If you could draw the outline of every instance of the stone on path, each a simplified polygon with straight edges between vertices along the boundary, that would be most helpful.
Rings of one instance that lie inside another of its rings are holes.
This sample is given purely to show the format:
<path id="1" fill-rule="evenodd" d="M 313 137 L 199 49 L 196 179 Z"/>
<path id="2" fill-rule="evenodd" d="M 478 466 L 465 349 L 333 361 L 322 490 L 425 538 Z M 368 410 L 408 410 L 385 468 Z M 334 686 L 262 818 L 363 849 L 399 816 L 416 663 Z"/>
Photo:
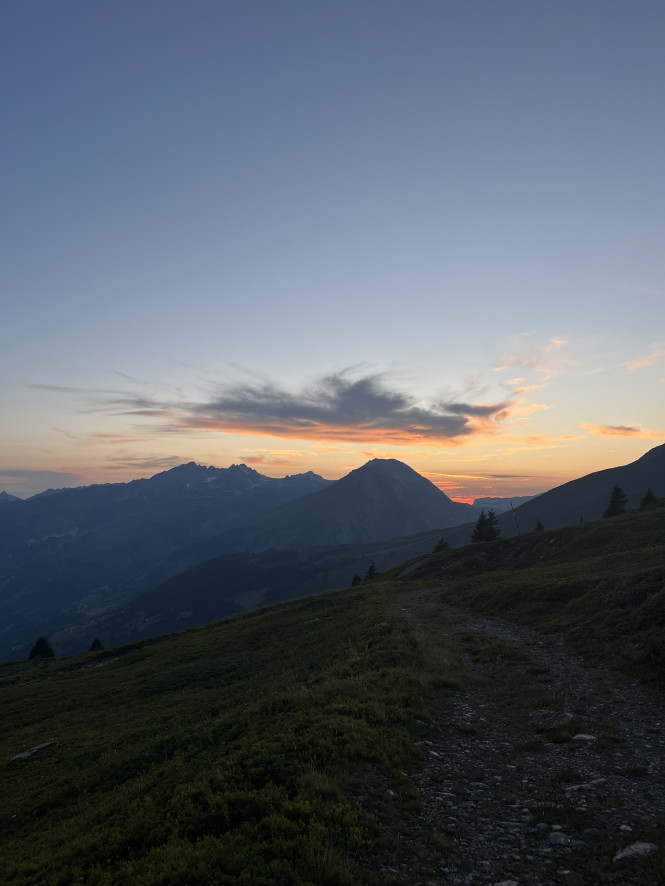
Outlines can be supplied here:
<path id="1" fill-rule="evenodd" d="M 654 844 L 646 842 L 635 842 L 624 849 L 616 853 L 613 859 L 614 862 L 626 859 L 645 857 L 651 854 L 657 850 L 657 846 Z"/>

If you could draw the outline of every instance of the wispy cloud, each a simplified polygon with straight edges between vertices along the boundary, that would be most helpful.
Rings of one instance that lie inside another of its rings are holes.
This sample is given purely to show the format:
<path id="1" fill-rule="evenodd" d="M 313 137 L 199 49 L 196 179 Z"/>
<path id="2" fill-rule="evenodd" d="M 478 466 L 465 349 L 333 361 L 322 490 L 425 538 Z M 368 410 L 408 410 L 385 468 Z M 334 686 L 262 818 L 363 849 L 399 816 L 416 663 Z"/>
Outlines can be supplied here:
<path id="1" fill-rule="evenodd" d="M 308 453 L 306 451 L 294 450 L 277 450 L 245 450 L 239 455 L 238 460 L 243 463 L 249 465 L 280 467 L 291 467 L 302 462 Z"/>
<path id="2" fill-rule="evenodd" d="M 569 344 L 563 338 L 552 338 L 536 350 L 527 352 L 503 356 L 493 369 L 496 373 L 511 368 L 519 368 L 529 370 L 538 374 L 543 381 L 548 381 L 556 376 L 561 374 L 565 367 L 574 363 L 568 352 Z M 518 377 L 505 383 L 512 387 L 513 383 L 520 384 L 524 382 L 524 378 Z"/>
<path id="3" fill-rule="evenodd" d="M 517 401 L 511 411 L 511 415 L 515 417 L 525 416 L 535 414 L 535 413 L 551 409 L 551 405 L 539 403 L 528 404 L 524 404 L 523 401 Z"/>
<path id="4" fill-rule="evenodd" d="M 665 343 L 654 343 L 649 353 L 638 357 L 621 364 L 622 367 L 632 372 L 651 367 L 661 364 L 665 364 Z"/>
<path id="5" fill-rule="evenodd" d="M 638 425 L 601 425 L 582 423 L 581 428 L 595 436 L 612 436 L 629 437 L 658 440 L 665 439 L 665 431 L 653 431 L 645 429 Z"/>
<path id="6" fill-rule="evenodd" d="M 551 435 L 533 434 L 528 436 L 518 437 L 508 437 L 509 440 L 517 445 L 510 448 L 501 450 L 500 455 L 505 458 L 513 457 L 516 455 L 522 455 L 526 452 L 540 451 L 558 449 L 568 446 L 572 443 L 585 439 L 583 435 Z"/>
<path id="7" fill-rule="evenodd" d="M 169 469 L 195 459 L 178 455 L 164 456 L 149 455 L 139 456 L 135 456 L 125 453 L 118 453 L 120 454 L 108 458 L 104 465 L 105 469 L 122 471 L 128 469 L 146 471 L 161 471 Z"/>
<path id="8" fill-rule="evenodd" d="M 201 402 L 169 401 L 140 393 L 66 388 L 42 385 L 36 387 L 61 392 L 82 394 L 86 398 L 87 411 L 151 420 L 156 430 L 163 434 L 198 431 L 242 434 L 335 442 L 368 441 L 404 445 L 439 441 L 460 442 L 471 435 L 496 433 L 511 413 L 514 402 L 478 403 L 450 399 L 424 404 L 412 396 L 391 386 L 388 375 L 381 373 L 358 374 L 357 368 L 327 375 L 294 393 L 270 381 L 252 378 L 231 384 L 219 385 Z"/>
<path id="9" fill-rule="evenodd" d="M 56 471 L 21 469 L 0 469 L 0 488 L 6 489 L 29 488 L 29 494 L 51 488 L 63 488 L 83 485 L 83 480 L 78 474 Z"/>

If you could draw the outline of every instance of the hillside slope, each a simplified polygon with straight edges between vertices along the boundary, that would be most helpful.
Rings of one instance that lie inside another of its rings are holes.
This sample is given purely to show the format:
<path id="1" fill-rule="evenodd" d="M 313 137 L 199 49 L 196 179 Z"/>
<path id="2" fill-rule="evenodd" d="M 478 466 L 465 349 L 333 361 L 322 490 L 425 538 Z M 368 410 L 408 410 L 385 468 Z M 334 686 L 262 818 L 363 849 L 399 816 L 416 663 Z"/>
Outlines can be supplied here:
<path id="1" fill-rule="evenodd" d="M 48 638 L 59 654 L 71 654 L 88 649 L 94 637 L 100 637 L 105 645 L 116 645 L 205 624 L 250 608 L 348 586 L 356 575 L 362 577 L 372 563 L 379 573 L 415 557 L 430 553 L 440 534 L 430 532 L 371 544 L 307 548 L 295 551 L 236 552 L 211 559 L 175 575 L 145 592 L 120 609 L 91 619 L 77 626 L 52 633 Z"/>
<path id="2" fill-rule="evenodd" d="M 498 515 L 499 527 L 504 538 L 531 531 L 539 519 L 547 529 L 572 525 L 581 521 L 599 520 L 608 504 L 611 492 L 615 484 L 620 485 L 628 497 L 628 509 L 635 509 L 649 487 L 658 498 L 665 496 L 665 443 L 650 450 L 633 463 L 592 473 L 554 488 L 519 506 L 514 511 Z M 446 538 L 450 544 L 456 546 L 468 544 L 475 524 L 469 523 L 447 531 Z"/>
<path id="3" fill-rule="evenodd" d="M 439 581 L 448 600 L 473 611 L 505 618 L 545 631 L 560 631 L 585 654 L 602 655 L 605 661 L 612 660 L 665 686 L 665 499 L 654 505 L 618 517 L 461 548 L 419 559 L 411 571 L 402 569 L 408 582 Z"/>

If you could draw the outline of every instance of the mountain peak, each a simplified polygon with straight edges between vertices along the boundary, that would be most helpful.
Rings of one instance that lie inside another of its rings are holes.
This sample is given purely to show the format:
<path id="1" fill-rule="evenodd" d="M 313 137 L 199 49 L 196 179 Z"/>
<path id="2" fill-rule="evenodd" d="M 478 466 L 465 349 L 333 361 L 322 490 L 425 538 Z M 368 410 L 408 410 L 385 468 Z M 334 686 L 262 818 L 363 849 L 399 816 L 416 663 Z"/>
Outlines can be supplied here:
<path id="1" fill-rule="evenodd" d="M 392 458 L 383 459 L 381 458 L 374 458 L 357 470 L 379 471 L 384 474 L 418 474 L 415 470 L 405 463 L 399 460 Z"/>
<path id="2" fill-rule="evenodd" d="M 18 501 L 23 500 L 18 497 L 8 493 L 5 490 L 0 493 L 0 503 L 6 503 Z"/>

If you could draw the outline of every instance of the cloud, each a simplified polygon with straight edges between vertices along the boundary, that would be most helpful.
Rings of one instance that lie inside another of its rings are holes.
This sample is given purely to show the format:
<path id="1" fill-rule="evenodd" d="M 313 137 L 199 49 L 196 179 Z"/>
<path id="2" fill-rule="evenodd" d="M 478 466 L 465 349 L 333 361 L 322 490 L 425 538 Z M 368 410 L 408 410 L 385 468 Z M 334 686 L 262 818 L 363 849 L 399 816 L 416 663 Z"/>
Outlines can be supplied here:
<path id="1" fill-rule="evenodd" d="M 504 458 L 511 458 L 517 455 L 523 456 L 525 452 L 541 451 L 546 450 L 559 449 L 570 444 L 584 439 L 584 435 L 561 435 L 555 436 L 551 435 L 533 434 L 533 435 L 518 437 L 509 437 L 508 439 L 518 445 L 502 450 L 500 454 Z"/>
<path id="2" fill-rule="evenodd" d="M 117 456 L 108 458 L 104 466 L 108 470 L 121 470 L 132 469 L 150 471 L 158 471 L 167 470 L 193 460 L 193 459 L 177 455 L 167 456 L 133 456 L 122 453 Z"/>
<path id="3" fill-rule="evenodd" d="M 524 416 L 551 409 L 552 405 L 534 403 L 532 404 L 522 405 L 522 401 L 517 401 L 514 408 L 511 411 L 511 415 L 514 417 Z"/>
<path id="4" fill-rule="evenodd" d="M 288 457 L 252 456 L 241 456 L 240 461 L 247 465 L 273 466 L 278 467 L 291 467 L 298 461 Z"/>
<path id="5" fill-rule="evenodd" d="M 617 436 L 659 440 L 665 439 L 665 431 L 660 432 L 647 430 L 642 428 L 638 425 L 617 426 L 607 425 L 601 425 L 582 423 L 581 427 L 588 432 L 595 436 Z"/>
<path id="6" fill-rule="evenodd" d="M 626 362 L 620 365 L 631 372 L 655 366 L 665 362 L 665 343 L 653 343 L 650 353 Z"/>
<path id="7" fill-rule="evenodd" d="M 574 362 L 566 354 L 568 342 L 559 338 L 552 338 L 535 352 L 503 356 L 493 370 L 495 372 L 500 372 L 510 368 L 517 367 L 530 370 L 539 374 L 545 382 L 561 374 L 564 368 Z M 506 383 L 510 385 L 523 382 L 524 378 L 516 378 Z"/>
<path id="8" fill-rule="evenodd" d="M 293 393 L 270 381 L 252 378 L 238 383 L 217 386 L 204 402 L 171 402 L 129 392 L 81 390 L 88 398 L 88 411 L 154 420 L 158 431 L 163 434 L 198 431 L 217 432 L 334 442 L 368 441 L 405 445 L 428 441 L 458 442 L 475 434 L 496 433 L 509 415 L 513 402 L 469 403 L 455 400 L 423 404 L 410 395 L 389 387 L 386 375 L 379 373 L 357 375 L 357 368 L 330 374 Z M 40 386 L 59 391 L 72 391 L 58 387 Z"/>
<path id="9" fill-rule="evenodd" d="M 282 467 L 289 467 L 301 462 L 307 453 L 307 451 L 291 450 L 277 450 L 246 450 L 238 456 L 239 461 L 247 465 L 252 465 Z"/>
<path id="10" fill-rule="evenodd" d="M 18 490 L 13 494 L 22 495 L 31 495 L 52 488 L 63 488 L 83 485 L 83 478 L 76 474 L 57 471 L 18 469 L 0 469 L 0 489 L 10 490 Z"/>
<path id="11" fill-rule="evenodd" d="M 513 388 L 512 392 L 517 395 L 523 395 L 534 391 L 541 390 L 546 386 L 542 384 L 535 384 L 533 385 L 527 385 Z"/>

